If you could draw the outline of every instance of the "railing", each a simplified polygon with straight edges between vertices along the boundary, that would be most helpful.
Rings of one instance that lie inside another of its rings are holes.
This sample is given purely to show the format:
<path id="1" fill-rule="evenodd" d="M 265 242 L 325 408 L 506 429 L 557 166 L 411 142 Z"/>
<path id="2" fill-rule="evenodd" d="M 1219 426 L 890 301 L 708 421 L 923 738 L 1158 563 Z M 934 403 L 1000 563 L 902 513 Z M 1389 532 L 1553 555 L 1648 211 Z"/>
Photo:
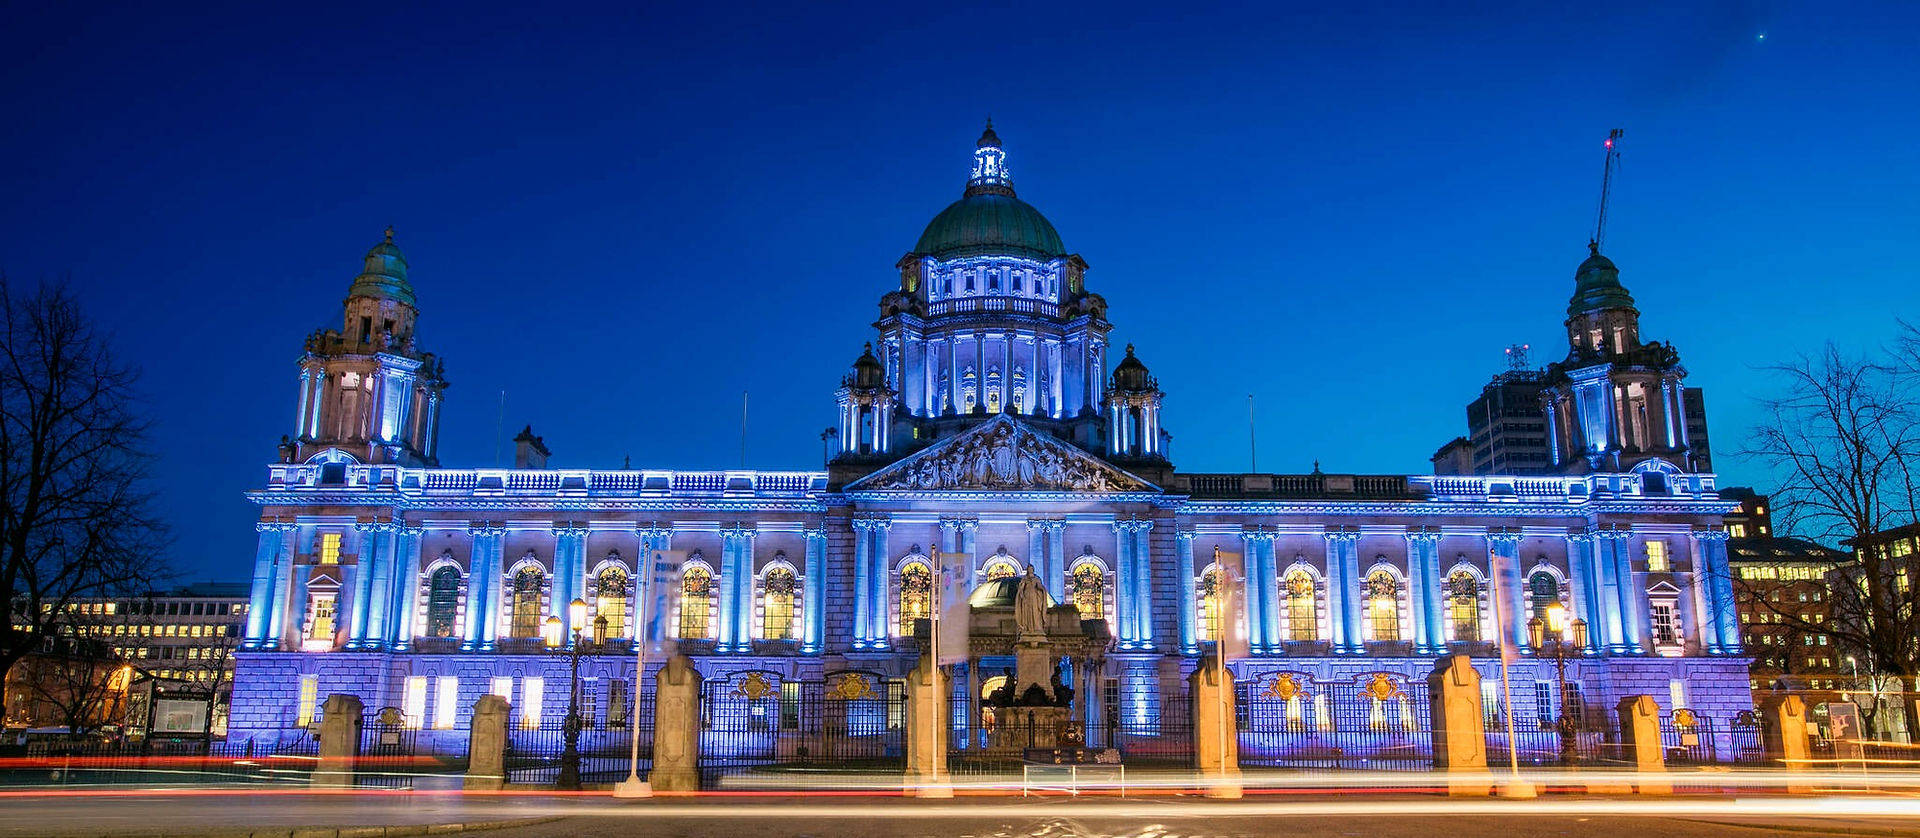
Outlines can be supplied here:
<path id="1" fill-rule="evenodd" d="M 583 493 L 602 495 L 658 494 L 744 494 L 786 496 L 802 496 L 825 488 L 826 474 L 815 472 L 714 472 L 472 469 L 415 469 L 392 466 L 359 466 L 349 469 L 346 482 L 321 485 L 319 468 L 301 465 L 277 465 L 272 468 L 271 483 L 276 488 L 296 489 L 352 490 L 391 486 L 406 494 L 457 495 L 476 493 L 525 494 Z"/>
<path id="2" fill-rule="evenodd" d="M 930 317 L 982 313 L 1008 313 L 1052 317 L 1059 317 L 1058 305 L 1050 301 L 1024 298 L 989 296 L 949 299 L 931 303 L 928 310 Z"/>

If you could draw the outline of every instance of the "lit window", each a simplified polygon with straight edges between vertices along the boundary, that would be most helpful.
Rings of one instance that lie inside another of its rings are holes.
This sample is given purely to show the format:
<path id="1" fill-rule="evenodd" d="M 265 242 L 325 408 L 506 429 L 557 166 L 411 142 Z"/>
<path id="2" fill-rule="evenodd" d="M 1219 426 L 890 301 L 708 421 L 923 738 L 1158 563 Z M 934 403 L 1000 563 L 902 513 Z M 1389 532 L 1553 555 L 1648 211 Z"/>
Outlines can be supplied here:
<path id="1" fill-rule="evenodd" d="M 1082 620 L 1100 620 L 1105 618 L 1104 602 L 1105 584 L 1104 574 L 1098 565 L 1088 561 L 1080 564 L 1073 569 L 1071 576 L 1072 587 L 1071 599 Z"/>
<path id="2" fill-rule="evenodd" d="M 985 568 L 985 577 L 989 580 L 1018 577 L 1019 573 L 1018 569 L 1012 561 L 1005 559 L 989 560 Z"/>
<path id="3" fill-rule="evenodd" d="M 624 569 L 617 567 L 608 567 L 599 574 L 595 605 L 595 618 L 594 629 L 597 641 L 627 636 L 626 611 L 628 576 Z"/>
<path id="4" fill-rule="evenodd" d="M 341 535 L 337 533 L 323 533 L 320 537 L 318 553 L 319 557 L 318 562 L 324 565 L 331 565 L 338 564 L 341 544 Z"/>
<path id="5" fill-rule="evenodd" d="M 458 678 L 454 676 L 441 676 L 437 679 L 434 712 L 434 729 L 451 729 L 454 725 L 458 704 Z"/>
<path id="6" fill-rule="evenodd" d="M 1667 544 L 1663 541 L 1649 541 L 1645 544 L 1647 556 L 1647 566 L 1648 572 L 1662 573 L 1669 572 L 1671 568 L 1667 550 Z"/>
<path id="7" fill-rule="evenodd" d="M 303 675 L 300 680 L 296 727 L 304 728 L 310 726 L 313 720 L 317 699 L 317 675 Z M 143 658 L 146 650 L 142 648 Z"/>
<path id="8" fill-rule="evenodd" d="M 426 637 L 449 638 L 454 636 L 460 580 L 460 574 L 457 568 L 443 565 L 430 576 L 426 624 Z"/>
<path id="9" fill-rule="evenodd" d="M 1669 602 L 1658 602 L 1651 605 L 1650 612 L 1654 643 L 1658 646 L 1674 646 L 1680 644 L 1674 605 Z"/>
<path id="10" fill-rule="evenodd" d="M 1317 640 L 1318 621 L 1316 587 L 1312 577 L 1305 569 L 1296 569 L 1289 574 L 1286 583 L 1289 641 L 1308 642 Z"/>
<path id="11" fill-rule="evenodd" d="M 766 571 L 763 582 L 763 638 L 769 640 L 792 640 L 794 603 L 797 584 L 794 572 L 784 567 L 774 567 Z"/>
<path id="12" fill-rule="evenodd" d="M 402 705 L 405 728 L 417 729 L 423 726 L 425 718 L 427 694 L 427 678 L 420 676 L 410 676 L 405 680 Z"/>
<path id="13" fill-rule="evenodd" d="M 336 599 L 331 595 L 316 595 L 312 602 L 312 618 L 307 639 L 327 644 L 333 643 Z M 176 626 L 167 626 L 165 636 L 173 636 Z"/>
<path id="14" fill-rule="evenodd" d="M 521 727 L 527 729 L 538 728 L 541 721 L 544 679 L 539 676 L 530 676 L 522 680 Z"/>
<path id="15" fill-rule="evenodd" d="M 1382 569 L 1371 573 L 1366 580 L 1368 623 L 1371 630 L 1371 640 L 1381 642 L 1399 641 L 1399 589 L 1397 581 L 1390 572 Z"/>
<path id="16" fill-rule="evenodd" d="M 1217 566 L 1211 566 L 1203 573 L 1198 590 L 1199 602 L 1199 628 L 1202 641 L 1218 641 L 1222 638 L 1223 622 L 1223 571 Z"/>
<path id="17" fill-rule="evenodd" d="M 526 566 L 515 575 L 512 586 L 510 638 L 534 638 L 540 636 L 541 614 L 540 603 L 544 579 L 544 575 L 540 569 Z"/>
<path id="18" fill-rule="evenodd" d="M 677 623 L 679 639 L 711 640 L 711 614 L 714 590 L 711 572 L 703 566 L 689 565 L 683 571 L 681 596 Z"/>
<path id="19" fill-rule="evenodd" d="M 508 676 L 496 676 L 491 679 L 489 690 L 489 694 L 503 698 L 510 699 L 512 694 L 512 678 Z"/>
<path id="20" fill-rule="evenodd" d="M 899 575 L 899 600 L 898 604 L 899 620 L 897 630 L 899 637 L 912 635 L 916 620 L 930 617 L 933 580 L 931 570 L 926 563 L 915 560 L 903 566 Z"/>

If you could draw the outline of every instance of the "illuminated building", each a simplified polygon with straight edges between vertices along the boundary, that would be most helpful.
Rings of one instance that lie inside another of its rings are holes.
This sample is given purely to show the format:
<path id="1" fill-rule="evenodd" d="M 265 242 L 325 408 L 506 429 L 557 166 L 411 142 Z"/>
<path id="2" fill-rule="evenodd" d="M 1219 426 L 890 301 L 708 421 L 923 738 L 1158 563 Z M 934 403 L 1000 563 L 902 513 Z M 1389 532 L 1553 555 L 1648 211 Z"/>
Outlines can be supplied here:
<path id="1" fill-rule="evenodd" d="M 1527 646 L 1526 620 L 1558 601 L 1591 624 L 1589 655 L 1570 666 L 1592 708 L 1641 692 L 1720 718 L 1751 708 L 1745 656 L 1725 566 L 1724 502 L 1678 437 L 1608 409 L 1603 384 L 1678 399 L 1665 350 L 1573 334 L 1572 360 L 1548 373 L 1548 387 L 1564 387 L 1561 472 L 1537 475 L 1409 475 L 1194 473 L 1175 470 L 1160 407 L 1171 397 L 1131 345 L 1112 346 L 1107 303 L 1047 218 L 1017 196 L 1001 143 L 990 128 L 979 140 L 963 196 L 933 218 L 881 297 L 876 330 L 832 395 L 838 414 L 823 470 L 800 472 L 547 468 L 545 442 L 525 431 L 515 469 L 443 468 L 435 460 L 441 361 L 414 348 L 415 295 L 392 238 L 377 245 L 349 294 L 343 328 L 310 337 L 298 380 L 297 430 L 251 499 L 260 507 L 259 538 L 233 724 L 237 735 L 298 724 L 329 692 L 357 693 L 368 708 L 399 707 L 421 726 L 459 729 L 482 693 L 506 694 L 522 716 L 565 707 L 568 676 L 559 657 L 540 653 L 539 625 L 577 597 L 608 618 L 609 648 L 582 665 L 598 713 L 631 691 L 635 558 L 655 549 L 689 550 L 680 608 L 668 620 L 707 679 L 756 672 L 795 682 L 851 669 L 897 680 L 913 661 L 912 619 L 924 611 L 935 552 L 964 554 L 976 581 L 1035 570 L 1055 598 L 1107 623 L 1115 642 L 1099 669 L 1069 675 L 1125 720 L 1152 719 L 1211 642 L 1216 550 L 1245 555 L 1250 658 L 1235 665 L 1250 686 L 1286 675 L 1314 690 L 1418 693 L 1436 655 L 1468 651 L 1492 674 L 1499 640 Z M 1552 665 L 1524 654 L 1516 670 L 1529 714 L 1552 715 Z M 980 659 L 960 674 L 970 696 L 1006 662 Z M 1605 296 L 1593 316 L 1630 326 L 1637 313 Z M 1590 285 L 1584 266 L 1576 321 Z"/>
<path id="2" fill-rule="evenodd" d="M 1726 515 L 1730 564 L 1736 580 L 1735 590 L 1746 646 L 1753 658 L 1750 681 L 1757 696 L 1782 687 L 1808 694 L 1809 706 L 1837 698 L 1830 693 L 1846 688 L 1846 651 L 1838 647 L 1831 631 L 1821 629 L 1833 619 L 1830 587 L 1835 570 L 1849 560 L 1845 552 L 1802 539 L 1776 536 L 1773 532 L 1769 498 L 1743 486 L 1724 489 L 1721 497 L 1741 503 L 1739 509 Z"/>

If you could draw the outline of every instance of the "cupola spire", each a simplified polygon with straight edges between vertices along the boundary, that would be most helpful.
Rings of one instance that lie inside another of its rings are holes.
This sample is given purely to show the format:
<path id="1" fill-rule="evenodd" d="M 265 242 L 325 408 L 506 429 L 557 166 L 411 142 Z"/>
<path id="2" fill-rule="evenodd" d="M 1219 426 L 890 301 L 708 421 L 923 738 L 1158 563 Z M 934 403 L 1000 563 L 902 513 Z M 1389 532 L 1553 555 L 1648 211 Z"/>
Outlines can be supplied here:
<path id="1" fill-rule="evenodd" d="M 1006 163 L 1006 155 L 989 117 L 985 129 L 977 142 L 965 196 L 988 194 L 1015 195 L 1011 178 Z"/>

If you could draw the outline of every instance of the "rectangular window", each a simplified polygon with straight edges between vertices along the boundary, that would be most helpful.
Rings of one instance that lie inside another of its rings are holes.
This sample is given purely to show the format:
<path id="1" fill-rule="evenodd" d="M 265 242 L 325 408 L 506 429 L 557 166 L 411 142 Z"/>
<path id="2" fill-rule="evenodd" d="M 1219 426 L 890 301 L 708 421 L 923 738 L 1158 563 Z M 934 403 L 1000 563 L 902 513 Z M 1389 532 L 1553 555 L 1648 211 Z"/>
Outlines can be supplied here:
<path id="1" fill-rule="evenodd" d="M 437 679 L 434 712 L 434 729 L 450 729 L 454 727 L 458 704 L 458 678 L 454 676 L 441 676 Z"/>
<path id="2" fill-rule="evenodd" d="M 578 711 L 580 723 L 584 729 L 594 729 L 597 725 L 598 715 L 596 706 L 597 696 L 597 685 L 592 682 L 598 679 L 587 679 L 580 685 Z"/>
<path id="3" fill-rule="evenodd" d="M 801 686 L 800 682 L 782 681 L 781 688 L 779 714 L 779 730 L 798 730 L 799 726 Z"/>
<path id="4" fill-rule="evenodd" d="M 308 727 L 313 723 L 317 700 L 317 675 L 303 675 L 300 680 L 296 727 Z"/>
<path id="5" fill-rule="evenodd" d="M 1534 684 L 1534 697 L 1537 719 L 1542 729 L 1548 729 L 1553 723 L 1554 719 L 1553 694 L 1554 684 L 1537 680 Z"/>
<path id="6" fill-rule="evenodd" d="M 1647 572 L 1665 573 L 1671 570 L 1670 562 L 1667 550 L 1667 544 L 1663 541 L 1651 540 L 1645 543 L 1647 555 Z"/>
<path id="7" fill-rule="evenodd" d="M 337 533 L 322 533 L 320 537 L 317 551 L 319 564 L 328 565 L 338 564 L 341 544 L 341 535 Z"/>
<path id="8" fill-rule="evenodd" d="M 498 676 L 491 679 L 489 694 L 495 695 L 510 700 L 512 696 L 512 678 L 508 676 Z"/>
<path id="9" fill-rule="evenodd" d="M 626 688 L 626 681 L 619 679 L 610 679 L 608 685 L 607 724 L 610 729 L 625 729 L 626 721 L 632 709 Z"/>
<path id="10" fill-rule="evenodd" d="M 1679 643 L 1674 607 L 1671 603 L 1653 603 L 1650 609 L 1654 643 L 1660 646 L 1673 646 Z"/>
<path id="11" fill-rule="evenodd" d="M 405 680 L 402 707 L 405 728 L 418 729 L 423 726 L 425 719 L 427 695 L 427 678 L 423 676 L 410 676 Z"/>
<path id="12" fill-rule="evenodd" d="M 1484 720 L 1486 724 L 1490 726 L 1500 724 L 1500 704 L 1499 683 L 1492 679 L 1483 679 L 1481 685 Z"/>
<path id="13" fill-rule="evenodd" d="M 542 712 L 544 677 L 531 676 L 522 679 L 521 727 L 527 729 L 539 728 Z"/>

